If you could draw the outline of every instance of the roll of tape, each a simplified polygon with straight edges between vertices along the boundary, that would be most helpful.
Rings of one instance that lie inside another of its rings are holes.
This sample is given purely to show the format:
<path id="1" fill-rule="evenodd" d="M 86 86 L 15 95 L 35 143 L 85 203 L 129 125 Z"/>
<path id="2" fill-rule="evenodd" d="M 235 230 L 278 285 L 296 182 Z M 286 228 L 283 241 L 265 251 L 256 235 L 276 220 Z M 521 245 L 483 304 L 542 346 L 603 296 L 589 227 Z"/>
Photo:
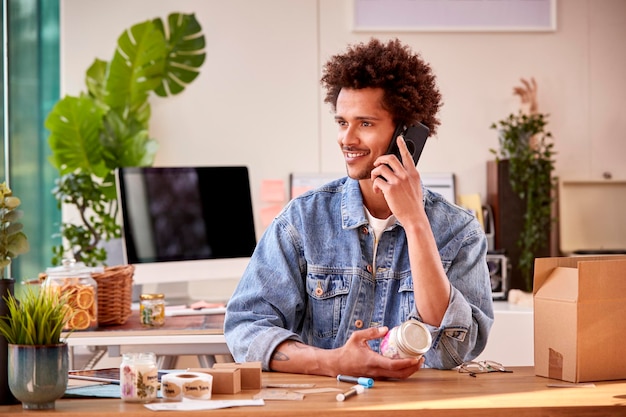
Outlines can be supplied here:
<path id="1" fill-rule="evenodd" d="M 199 400 L 207 400 L 211 398 L 213 376 L 209 374 L 192 372 L 185 372 L 183 373 L 168 373 L 163 375 L 161 379 L 161 392 L 164 399 L 170 401 L 180 401 L 184 398 Z"/>

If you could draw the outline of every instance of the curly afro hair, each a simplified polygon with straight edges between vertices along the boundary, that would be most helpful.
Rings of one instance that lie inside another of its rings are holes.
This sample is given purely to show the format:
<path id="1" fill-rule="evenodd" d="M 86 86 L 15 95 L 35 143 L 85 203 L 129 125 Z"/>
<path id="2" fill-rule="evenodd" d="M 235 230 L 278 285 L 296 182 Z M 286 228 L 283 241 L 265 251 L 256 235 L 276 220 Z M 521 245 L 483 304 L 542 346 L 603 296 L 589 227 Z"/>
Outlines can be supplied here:
<path id="1" fill-rule="evenodd" d="M 335 55 L 324 65 L 321 83 L 327 92 L 324 102 L 329 103 L 335 112 L 338 96 L 342 88 L 360 89 L 365 88 L 384 88 L 383 107 L 393 115 L 395 123 L 413 124 L 422 121 L 434 135 L 440 122 L 436 115 L 441 105 L 441 95 L 435 83 L 435 77 L 429 65 L 421 59 L 420 55 L 412 52 L 408 46 L 404 45 L 397 39 L 391 40 L 384 45 L 380 40 L 373 38 L 367 44 L 363 43 L 349 46 L 346 53 Z"/>

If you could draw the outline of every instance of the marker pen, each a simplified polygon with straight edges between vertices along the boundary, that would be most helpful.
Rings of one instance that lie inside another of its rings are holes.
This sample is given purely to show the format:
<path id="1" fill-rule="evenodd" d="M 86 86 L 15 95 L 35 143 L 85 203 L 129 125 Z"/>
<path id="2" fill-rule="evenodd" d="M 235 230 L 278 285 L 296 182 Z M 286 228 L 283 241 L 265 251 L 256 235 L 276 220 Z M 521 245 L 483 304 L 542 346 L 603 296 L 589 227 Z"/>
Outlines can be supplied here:
<path id="1" fill-rule="evenodd" d="M 355 383 L 367 388 L 371 388 L 374 384 L 374 380 L 372 378 L 362 377 L 358 377 L 343 375 L 341 375 L 341 374 L 337 376 L 337 380 L 343 382 L 348 382 Z"/>
<path id="2" fill-rule="evenodd" d="M 358 394 L 362 394 L 364 392 L 365 388 L 361 385 L 358 384 L 353 386 L 348 390 L 343 393 L 340 393 L 336 395 L 336 400 L 339 401 L 343 401 L 346 399 Z"/>

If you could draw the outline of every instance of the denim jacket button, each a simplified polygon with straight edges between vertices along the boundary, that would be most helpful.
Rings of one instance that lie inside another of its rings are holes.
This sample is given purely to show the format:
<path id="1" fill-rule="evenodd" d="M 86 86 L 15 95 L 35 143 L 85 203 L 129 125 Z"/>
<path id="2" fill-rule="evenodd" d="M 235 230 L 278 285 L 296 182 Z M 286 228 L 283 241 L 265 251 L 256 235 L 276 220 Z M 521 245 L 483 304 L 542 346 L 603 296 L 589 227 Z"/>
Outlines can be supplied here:
<path id="1" fill-rule="evenodd" d="M 367 265 L 366 269 L 367 269 L 368 272 L 372 273 L 373 270 L 372 265 Z"/>
<path id="2" fill-rule="evenodd" d="M 317 296 L 321 296 L 323 293 L 324 292 L 322 288 L 319 287 L 315 289 L 315 293 Z"/>
<path id="3" fill-rule="evenodd" d="M 361 229 L 361 232 L 365 235 L 369 234 L 369 231 L 367 227 L 365 226 L 364 225 Z"/>
<path id="4" fill-rule="evenodd" d="M 354 324 L 356 328 L 360 329 L 361 328 L 363 327 L 363 321 L 359 319 L 357 319 Z"/>

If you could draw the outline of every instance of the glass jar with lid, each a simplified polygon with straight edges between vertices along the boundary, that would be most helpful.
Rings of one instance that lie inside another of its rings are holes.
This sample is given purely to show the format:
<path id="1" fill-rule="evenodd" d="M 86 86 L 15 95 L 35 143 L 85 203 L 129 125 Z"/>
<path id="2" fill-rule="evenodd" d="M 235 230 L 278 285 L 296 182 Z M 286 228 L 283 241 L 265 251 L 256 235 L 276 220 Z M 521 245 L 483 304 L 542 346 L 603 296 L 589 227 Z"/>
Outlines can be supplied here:
<path id="1" fill-rule="evenodd" d="M 165 305 L 164 294 L 160 293 L 154 294 L 141 294 L 140 299 L 140 321 L 143 327 L 161 327 L 165 322 Z"/>
<path id="2" fill-rule="evenodd" d="M 393 328 L 386 334 L 381 343 L 380 351 L 383 356 L 393 359 L 404 358 L 419 358 L 430 349 L 432 341 L 432 337 L 427 327 L 422 323 L 415 319 L 411 319 Z"/>
<path id="3" fill-rule="evenodd" d="M 46 278 L 44 282 L 44 287 L 57 291 L 62 295 L 67 295 L 67 313 L 70 318 L 63 330 L 91 330 L 98 327 L 97 304 L 97 283 L 91 276 L 92 268 L 88 268 L 81 262 L 77 262 L 73 259 L 64 259 L 62 265 L 58 267 L 48 268 L 46 271 Z"/>
<path id="4" fill-rule="evenodd" d="M 152 352 L 128 352 L 122 354 L 122 361 L 120 365 L 120 392 L 122 401 L 133 402 L 148 403 L 156 399 L 159 385 L 158 376 L 158 369 L 156 359 L 156 355 Z"/>

